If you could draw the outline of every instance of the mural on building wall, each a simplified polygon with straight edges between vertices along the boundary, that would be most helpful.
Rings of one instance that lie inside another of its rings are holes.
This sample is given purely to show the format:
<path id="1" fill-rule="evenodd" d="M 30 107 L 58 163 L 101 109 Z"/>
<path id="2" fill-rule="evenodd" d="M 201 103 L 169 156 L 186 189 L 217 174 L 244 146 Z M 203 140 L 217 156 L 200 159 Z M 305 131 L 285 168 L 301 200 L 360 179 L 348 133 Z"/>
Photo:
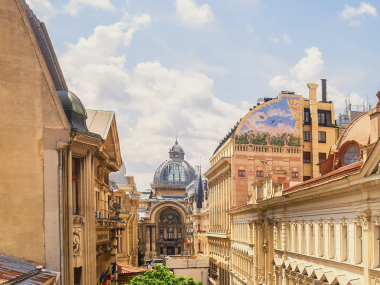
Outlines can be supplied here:
<path id="1" fill-rule="evenodd" d="M 235 137 L 235 144 L 271 145 L 276 146 L 301 146 L 301 116 L 302 110 L 300 107 L 300 100 L 296 97 L 283 97 L 278 101 L 269 101 L 266 106 L 262 106 L 260 109 L 252 111 L 251 115 L 236 134 Z"/>

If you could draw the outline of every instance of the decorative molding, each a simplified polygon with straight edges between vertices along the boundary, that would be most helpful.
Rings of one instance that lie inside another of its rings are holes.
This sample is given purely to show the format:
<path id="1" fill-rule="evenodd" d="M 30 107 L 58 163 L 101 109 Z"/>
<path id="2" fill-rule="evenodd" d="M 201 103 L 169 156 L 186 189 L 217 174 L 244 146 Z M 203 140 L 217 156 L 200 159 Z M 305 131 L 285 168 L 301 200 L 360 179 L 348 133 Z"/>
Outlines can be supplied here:
<path id="1" fill-rule="evenodd" d="M 79 256 L 80 254 L 81 245 L 80 244 L 80 235 L 79 231 L 74 231 L 73 234 L 73 252 L 74 256 Z"/>
<path id="2" fill-rule="evenodd" d="M 360 215 L 361 221 L 362 221 L 362 225 L 367 229 L 370 229 L 371 227 L 371 210 L 367 209 L 369 210 L 362 211 Z"/>

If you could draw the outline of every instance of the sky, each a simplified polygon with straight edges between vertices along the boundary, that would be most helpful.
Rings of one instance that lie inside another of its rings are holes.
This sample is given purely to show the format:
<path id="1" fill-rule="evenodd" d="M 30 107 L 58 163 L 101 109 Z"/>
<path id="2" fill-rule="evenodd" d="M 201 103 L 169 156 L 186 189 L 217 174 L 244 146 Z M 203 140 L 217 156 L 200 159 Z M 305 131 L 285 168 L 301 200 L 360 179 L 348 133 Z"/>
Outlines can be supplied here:
<path id="1" fill-rule="evenodd" d="M 352 105 L 363 105 L 363 101 L 375 104 L 380 82 L 377 70 L 380 65 L 378 50 L 380 40 L 378 11 L 380 3 L 355 1 L 254 0 L 26 0 L 40 20 L 46 23 L 48 31 L 70 90 L 81 99 L 86 108 L 115 111 L 122 156 L 128 173 L 135 175 L 138 191 L 149 188 L 156 168 L 169 157 L 168 150 L 174 144 L 176 135 L 186 154 L 184 159 L 197 166 L 202 156 L 202 170 L 208 170 L 209 160 L 219 143 L 233 126 L 256 104 L 258 98 L 277 97 L 280 91 L 293 91 L 308 98 L 307 82 L 320 84 L 320 78 L 327 78 L 327 99 L 335 103 L 336 114 L 343 112 L 346 98 L 350 98 Z"/>

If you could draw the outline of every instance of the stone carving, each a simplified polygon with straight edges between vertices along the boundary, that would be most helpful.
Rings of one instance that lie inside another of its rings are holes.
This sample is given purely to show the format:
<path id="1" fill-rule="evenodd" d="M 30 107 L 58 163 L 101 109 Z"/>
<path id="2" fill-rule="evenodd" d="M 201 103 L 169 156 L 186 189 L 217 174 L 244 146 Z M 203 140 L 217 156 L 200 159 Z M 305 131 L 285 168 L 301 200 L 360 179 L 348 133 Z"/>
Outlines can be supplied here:
<path id="1" fill-rule="evenodd" d="M 364 227 L 369 229 L 371 226 L 371 210 L 364 210 L 366 211 L 362 211 L 360 215 L 361 220 Z"/>
<path id="2" fill-rule="evenodd" d="M 79 256 L 80 254 L 80 236 L 78 232 L 74 232 L 73 235 L 73 252 L 74 256 Z"/>

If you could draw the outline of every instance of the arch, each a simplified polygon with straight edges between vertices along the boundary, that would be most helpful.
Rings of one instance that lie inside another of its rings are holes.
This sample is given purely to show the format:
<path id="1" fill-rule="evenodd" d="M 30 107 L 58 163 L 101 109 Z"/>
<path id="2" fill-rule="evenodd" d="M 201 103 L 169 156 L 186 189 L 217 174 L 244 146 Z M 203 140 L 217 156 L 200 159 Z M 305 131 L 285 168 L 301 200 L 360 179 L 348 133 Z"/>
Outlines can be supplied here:
<path id="1" fill-rule="evenodd" d="M 164 201 L 156 204 L 152 207 L 150 212 L 148 214 L 148 218 L 152 219 L 151 220 L 151 222 L 156 223 L 156 217 L 159 216 L 160 213 L 168 207 L 170 206 L 171 207 L 179 212 L 183 221 L 185 221 L 185 219 L 187 211 L 185 207 L 180 203 L 175 201 Z"/>

